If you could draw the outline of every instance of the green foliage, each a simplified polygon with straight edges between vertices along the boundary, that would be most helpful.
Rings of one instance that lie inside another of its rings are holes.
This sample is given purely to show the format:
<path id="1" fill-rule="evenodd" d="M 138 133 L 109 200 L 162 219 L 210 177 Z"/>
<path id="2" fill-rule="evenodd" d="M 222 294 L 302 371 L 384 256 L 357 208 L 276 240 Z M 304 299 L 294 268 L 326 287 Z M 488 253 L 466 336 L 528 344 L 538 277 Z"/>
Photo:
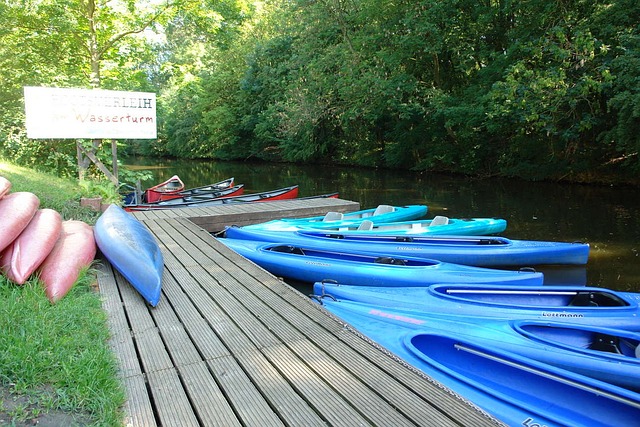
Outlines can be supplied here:
<path id="1" fill-rule="evenodd" d="M 583 176 L 597 170 L 637 172 L 639 167 L 638 80 L 640 6 L 632 0 L 604 1 L 475 2 L 468 0 L 368 0 L 350 3 L 342 0 L 248 2 L 244 0 L 191 2 L 186 0 L 157 6 L 144 2 L 122 2 L 122 8 L 100 3 L 95 16 L 100 25 L 92 30 L 81 0 L 42 0 L 29 6 L 13 1 L 0 5 L 0 38 L 0 150 L 20 161 L 73 175 L 73 146 L 51 153 L 51 143 L 35 144 L 26 140 L 22 130 L 21 87 L 26 84 L 88 85 L 95 59 L 85 47 L 91 33 L 100 49 L 100 77 L 104 87 L 158 91 L 159 140 L 131 142 L 129 152 L 190 158 L 246 159 L 255 158 L 272 161 L 335 162 L 368 166 L 456 172 L 479 175 L 513 175 L 541 179 Z M 15 21 L 20 24 L 16 33 L 7 31 Z M 142 37 L 154 31 L 158 37 Z"/>

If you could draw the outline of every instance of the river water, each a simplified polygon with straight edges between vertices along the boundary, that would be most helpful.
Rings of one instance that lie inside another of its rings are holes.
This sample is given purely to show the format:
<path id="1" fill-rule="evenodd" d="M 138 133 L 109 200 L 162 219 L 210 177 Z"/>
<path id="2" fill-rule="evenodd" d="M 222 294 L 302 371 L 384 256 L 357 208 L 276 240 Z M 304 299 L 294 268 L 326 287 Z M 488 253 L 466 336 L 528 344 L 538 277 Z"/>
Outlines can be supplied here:
<path id="1" fill-rule="evenodd" d="M 144 189 L 178 174 L 187 187 L 201 186 L 233 176 L 237 184 L 245 184 L 245 193 L 266 191 L 296 184 L 300 186 L 300 197 L 337 192 L 341 198 L 359 202 L 363 209 L 375 207 L 380 204 L 402 205 L 411 204 L 423 204 L 428 206 L 428 219 L 439 214 L 453 218 L 476 217 L 499 217 L 508 220 L 507 230 L 500 235 L 514 239 L 566 241 L 582 241 L 590 244 L 590 257 L 586 267 L 536 267 L 545 273 L 545 284 L 572 284 L 604 287 L 617 290 L 640 292 L 640 188 L 535 182 L 506 179 L 477 180 L 464 177 L 411 172 L 311 165 L 302 165 L 157 159 L 149 158 L 129 158 L 123 162 L 126 169 L 151 171 L 153 178 L 141 184 Z"/>

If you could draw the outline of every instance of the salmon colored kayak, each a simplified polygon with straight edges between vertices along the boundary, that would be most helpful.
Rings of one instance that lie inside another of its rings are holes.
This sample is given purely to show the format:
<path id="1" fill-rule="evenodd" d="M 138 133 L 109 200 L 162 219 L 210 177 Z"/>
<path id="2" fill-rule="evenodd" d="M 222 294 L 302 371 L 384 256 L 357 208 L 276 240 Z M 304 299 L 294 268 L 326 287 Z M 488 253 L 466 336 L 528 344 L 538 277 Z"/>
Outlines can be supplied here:
<path id="1" fill-rule="evenodd" d="M 40 266 L 40 279 L 44 283 L 46 295 L 53 304 L 64 297 L 76 282 L 82 268 L 89 266 L 95 257 L 96 251 L 96 246 L 92 227 L 82 221 L 71 220 L 62 222 L 62 230 L 59 238 L 51 252 Z"/>
<path id="2" fill-rule="evenodd" d="M 37 210 L 40 202 L 37 196 L 29 192 L 17 192 L 4 196 L 0 201 L 0 251 L 2 251 L 10 245 L 20 234 L 27 226 L 33 217 Z"/>
<path id="3" fill-rule="evenodd" d="M 57 211 L 50 209 L 40 209 L 35 214 L 27 226 L 22 232 L 0 255 L 0 266 L 7 277 L 14 282 L 21 285 L 25 283 L 28 278 L 40 265 L 51 252 L 59 238 L 62 228 L 62 217 Z"/>
<path id="4" fill-rule="evenodd" d="M 0 177 L 0 198 L 1 198 L 7 194 L 8 194 L 10 190 L 12 185 L 10 181 L 5 178 L 1 176 Z"/>

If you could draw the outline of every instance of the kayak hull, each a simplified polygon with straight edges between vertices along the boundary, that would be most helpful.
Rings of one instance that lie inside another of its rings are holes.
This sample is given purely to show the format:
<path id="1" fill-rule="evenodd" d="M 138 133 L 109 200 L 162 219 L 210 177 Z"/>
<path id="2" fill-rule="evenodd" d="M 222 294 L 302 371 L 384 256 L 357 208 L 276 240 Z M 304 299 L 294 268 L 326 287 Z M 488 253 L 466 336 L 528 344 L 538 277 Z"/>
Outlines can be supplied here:
<path id="1" fill-rule="evenodd" d="M 109 262 L 119 271 L 150 305 L 155 307 L 160 300 L 161 292 L 162 277 L 164 266 L 162 254 L 156 241 L 148 229 L 139 221 L 116 205 L 110 205 L 97 221 L 94 229 L 95 239 L 100 250 Z"/>
<path id="2" fill-rule="evenodd" d="M 50 209 L 40 209 L 35 214 L 27 226 L 20 234 L 0 255 L 0 266 L 8 278 L 17 284 L 24 284 L 51 252 L 60 236 L 62 229 L 62 217 L 57 211 Z"/>
<path id="3" fill-rule="evenodd" d="M 125 205 L 124 209 L 128 211 L 144 209 L 161 209 L 187 207 L 193 205 L 199 204 L 220 198 L 230 196 L 238 196 L 243 194 L 244 190 L 244 185 L 239 185 L 230 188 L 213 191 L 205 194 L 200 194 L 189 196 L 180 196 L 180 193 L 175 193 L 173 197 L 151 203 L 133 204 Z"/>
<path id="4" fill-rule="evenodd" d="M 542 285 L 543 274 L 532 271 L 515 271 L 490 269 L 444 263 L 439 261 L 414 258 L 392 259 L 365 252 L 345 252 L 327 251 L 319 247 L 307 246 L 293 246 L 247 240 L 231 239 L 218 239 L 233 250 L 275 275 L 310 283 L 327 279 L 350 284 L 362 284 L 374 286 L 424 286 L 435 283 L 493 283 L 531 285 Z"/>
<path id="5" fill-rule="evenodd" d="M 358 302 L 383 307 L 464 318 L 494 320 L 526 319 L 546 321 L 562 321 L 569 324 L 584 324 L 606 326 L 615 326 L 621 329 L 640 331 L 640 307 L 635 294 L 620 292 L 602 288 L 575 286 L 509 286 L 490 284 L 475 285 L 457 284 L 439 284 L 422 287 L 391 287 L 359 286 L 322 282 L 315 282 L 314 287 L 314 294 L 319 296 L 326 295 L 341 300 Z"/>
<path id="6" fill-rule="evenodd" d="M 9 180 L 1 176 L 0 177 L 0 198 L 4 197 L 4 196 L 10 192 L 12 184 Z"/>
<path id="7" fill-rule="evenodd" d="M 152 204 L 129 206 L 125 207 L 127 211 L 135 211 L 155 209 L 182 208 L 199 207 L 197 208 L 224 205 L 222 204 L 243 203 L 250 203 L 293 199 L 297 198 L 298 192 L 298 185 L 265 192 L 245 194 L 233 196 L 227 196 L 219 197 L 209 200 L 198 200 L 183 204 L 176 205 L 162 204 Z"/>
<path id="8" fill-rule="evenodd" d="M 46 295 L 52 303 L 57 302 L 67 294 L 76 282 L 82 269 L 88 267 L 95 258 L 96 248 L 92 227 L 81 221 L 69 220 L 62 223 L 60 235 L 53 248 L 39 268 L 40 278 L 44 285 Z"/>
<path id="9" fill-rule="evenodd" d="M 548 351 L 546 344 L 524 337 L 514 331 L 510 322 L 476 322 L 460 320 L 453 316 L 443 317 L 426 315 L 414 316 L 405 312 L 352 302 L 320 299 L 324 307 L 360 332 L 402 359 L 509 425 L 586 426 L 626 425 L 640 410 L 640 395 L 632 390 L 575 372 L 586 366 L 597 367 L 603 378 L 616 370 L 624 372 L 617 359 L 606 354 L 586 355 L 576 351 L 553 347 Z M 628 369 L 627 381 L 638 383 L 637 359 L 624 362 Z M 464 354 L 461 347 L 455 345 L 464 345 L 475 350 Z M 561 368 L 547 361 L 564 363 Z M 597 411 L 584 411 L 584 407 L 597 408 Z M 470 356 L 484 354 L 478 360 Z M 586 392 L 587 388 L 598 392 Z"/>
<path id="10" fill-rule="evenodd" d="M 29 192 L 16 192 L 4 196 L 0 200 L 0 251 L 6 249 L 20 234 L 28 225 L 38 209 L 40 202 L 37 196 Z"/>
<path id="11" fill-rule="evenodd" d="M 190 196 L 201 195 L 205 195 L 222 190 L 226 190 L 234 186 L 234 178 L 232 177 L 221 181 L 203 186 L 196 187 L 183 190 L 176 193 L 161 193 L 159 197 L 159 201 L 163 201 L 186 197 Z"/>
<path id="12" fill-rule="evenodd" d="M 445 262 L 468 265 L 492 267 L 507 266 L 558 265 L 585 265 L 589 255 L 589 245 L 585 243 L 575 243 L 544 241 L 514 240 L 501 237 L 469 236 L 414 236 L 410 237 L 397 235 L 362 236 L 353 234 L 303 230 L 288 232 L 277 232 L 241 227 L 227 227 L 224 234 L 228 238 L 286 243 L 297 245 L 311 245 L 323 247 L 328 250 L 345 251 L 367 251 L 395 257 L 403 257 L 407 256 L 434 259 Z"/>
<path id="13" fill-rule="evenodd" d="M 399 221 L 394 222 L 376 223 L 372 224 L 369 228 L 361 226 L 350 226 L 346 227 L 342 226 L 329 227 L 303 226 L 298 229 L 310 230 L 319 229 L 325 231 L 346 232 L 356 235 L 405 235 L 409 236 L 418 235 L 460 235 L 464 236 L 477 235 L 488 235 L 500 233 L 506 230 L 507 224 L 506 220 L 498 218 L 451 218 L 439 216 L 433 219 L 425 220 Z M 294 230 L 283 230 L 286 231 L 296 231 Z"/>
<path id="14" fill-rule="evenodd" d="M 300 218 L 287 218 L 249 225 L 244 228 L 251 230 L 278 231 L 295 231 L 304 228 L 317 228 L 322 229 L 326 228 L 357 227 L 365 220 L 375 223 L 390 222 L 412 220 L 421 218 L 427 213 L 427 206 L 421 205 L 395 206 L 381 205 L 376 208 L 368 209 L 345 213 L 329 212 L 323 216 L 319 216 Z"/>
<path id="15" fill-rule="evenodd" d="M 176 194 L 185 189 L 185 186 L 181 179 L 176 174 L 169 179 L 146 190 L 144 194 L 145 201 L 148 203 L 154 203 L 160 201 L 163 195 L 171 195 Z"/>

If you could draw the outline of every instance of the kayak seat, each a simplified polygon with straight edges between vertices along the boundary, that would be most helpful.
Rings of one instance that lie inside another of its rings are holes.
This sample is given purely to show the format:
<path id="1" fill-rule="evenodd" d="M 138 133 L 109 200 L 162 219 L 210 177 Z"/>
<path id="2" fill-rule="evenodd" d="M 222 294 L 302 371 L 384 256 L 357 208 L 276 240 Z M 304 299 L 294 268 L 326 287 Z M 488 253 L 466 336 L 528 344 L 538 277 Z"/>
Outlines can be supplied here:
<path id="1" fill-rule="evenodd" d="M 369 231 L 373 229 L 373 222 L 369 220 L 363 220 L 359 226 L 358 226 L 357 230 L 364 231 Z"/>
<path id="2" fill-rule="evenodd" d="M 432 220 L 429 226 L 434 226 L 447 225 L 449 222 L 449 218 L 445 216 L 435 216 Z"/>
<path id="3" fill-rule="evenodd" d="M 495 245 L 503 244 L 503 242 L 497 239 L 484 238 L 478 240 L 478 245 L 488 245 L 497 244 Z"/>
<path id="4" fill-rule="evenodd" d="M 338 221 L 342 220 L 343 218 L 343 214 L 338 212 L 333 212 L 331 211 L 326 213 L 322 220 L 323 222 Z"/>
<path id="5" fill-rule="evenodd" d="M 379 205 L 374 211 L 372 215 L 373 216 L 394 212 L 395 208 L 393 206 L 387 205 Z"/>
<path id="6" fill-rule="evenodd" d="M 594 333 L 594 339 L 588 349 L 618 354 L 622 354 L 622 353 L 619 347 L 619 338 L 615 336 L 602 333 Z"/>
<path id="7" fill-rule="evenodd" d="M 299 247 L 298 247 L 291 245 L 278 245 L 280 246 L 275 246 L 269 249 L 274 252 L 279 252 L 292 254 L 301 255 L 305 255 L 304 251 Z"/>
<path id="8" fill-rule="evenodd" d="M 398 265 L 406 265 L 406 263 L 404 260 L 391 257 L 388 257 L 383 256 L 376 258 L 373 263 L 383 264 Z"/>
<path id="9" fill-rule="evenodd" d="M 594 294 L 590 292 L 578 292 L 572 300 L 570 301 L 569 306 L 588 307 L 596 307 L 600 305 L 594 300 Z"/>
<path id="10" fill-rule="evenodd" d="M 569 305 L 574 306 L 587 306 L 610 307 L 614 307 L 629 306 L 627 302 L 615 295 L 604 292 L 579 292 L 573 299 Z"/>

